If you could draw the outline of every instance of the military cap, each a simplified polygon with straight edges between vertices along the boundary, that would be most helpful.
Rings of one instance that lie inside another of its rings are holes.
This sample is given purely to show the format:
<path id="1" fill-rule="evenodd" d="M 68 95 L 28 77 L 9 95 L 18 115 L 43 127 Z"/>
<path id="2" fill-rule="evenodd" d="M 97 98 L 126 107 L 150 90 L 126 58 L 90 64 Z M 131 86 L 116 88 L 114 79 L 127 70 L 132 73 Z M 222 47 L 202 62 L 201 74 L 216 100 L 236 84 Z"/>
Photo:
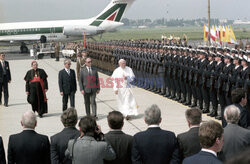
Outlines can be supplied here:
<path id="1" fill-rule="evenodd" d="M 245 55 L 243 55 L 243 57 L 242 61 L 248 62 L 248 57 Z"/>
<path id="2" fill-rule="evenodd" d="M 191 52 L 194 54 L 196 54 L 196 50 L 195 49 L 191 49 Z"/>
<path id="3" fill-rule="evenodd" d="M 82 52 L 86 52 L 87 50 L 88 49 L 84 48 L 80 51 Z"/>
<path id="4" fill-rule="evenodd" d="M 223 51 L 224 50 L 220 47 L 216 47 L 218 48 L 215 50 L 219 51 Z"/>
<path id="5" fill-rule="evenodd" d="M 237 53 L 238 51 L 234 48 L 232 48 L 231 51 L 231 53 Z"/>
<path id="6" fill-rule="evenodd" d="M 239 53 L 243 54 L 247 53 L 243 50 L 241 49 L 240 48 Z"/>
<path id="7" fill-rule="evenodd" d="M 216 57 L 221 57 L 222 58 L 223 57 L 221 53 L 219 52 L 217 52 Z"/>
<path id="8" fill-rule="evenodd" d="M 208 57 L 216 57 L 216 54 L 215 53 L 210 51 L 208 55 Z"/>
<path id="9" fill-rule="evenodd" d="M 228 47 L 224 47 L 224 51 L 229 52 L 230 52 L 230 48 Z"/>
<path id="10" fill-rule="evenodd" d="M 225 58 L 232 59 L 234 59 L 228 52 L 225 56 Z"/>

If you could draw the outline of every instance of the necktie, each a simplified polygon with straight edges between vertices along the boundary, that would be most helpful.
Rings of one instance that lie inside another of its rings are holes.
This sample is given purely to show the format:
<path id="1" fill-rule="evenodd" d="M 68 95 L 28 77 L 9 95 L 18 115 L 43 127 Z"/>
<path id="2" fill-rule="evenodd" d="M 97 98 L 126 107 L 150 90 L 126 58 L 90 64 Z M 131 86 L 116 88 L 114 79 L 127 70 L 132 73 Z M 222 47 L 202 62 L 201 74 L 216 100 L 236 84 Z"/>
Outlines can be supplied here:
<path id="1" fill-rule="evenodd" d="M 6 74 L 5 64 L 3 60 L 2 63 L 3 73 Z"/>
<path id="2" fill-rule="evenodd" d="M 67 72 L 69 76 L 70 74 L 70 70 L 68 68 Z"/>
<path id="3" fill-rule="evenodd" d="M 88 71 L 88 73 L 91 77 L 92 71 L 91 73 L 91 68 L 89 66 Z"/>

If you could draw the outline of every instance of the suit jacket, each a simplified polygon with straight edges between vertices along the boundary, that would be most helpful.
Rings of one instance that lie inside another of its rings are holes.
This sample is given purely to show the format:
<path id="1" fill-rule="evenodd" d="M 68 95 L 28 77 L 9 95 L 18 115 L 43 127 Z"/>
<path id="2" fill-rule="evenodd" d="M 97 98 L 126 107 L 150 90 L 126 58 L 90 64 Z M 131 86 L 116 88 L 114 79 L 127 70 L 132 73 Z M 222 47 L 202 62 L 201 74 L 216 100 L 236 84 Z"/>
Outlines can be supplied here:
<path id="1" fill-rule="evenodd" d="M 71 160 L 65 158 L 65 150 L 67 149 L 68 143 L 69 140 L 72 139 L 78 138 L 80 136 L 80 132 L 74 127 L 67 127 L 69 128 L 65 128 L 60 132 L 52 136 L 51 137 L 51 144 L 50 149 L 51 153 L 50 155 L 51 159 L 51 163 L 54 164 L 71 164 Z"/>
<path id="2" fill-rule="evenodd" d="M 0 137 L 0 164 L 6 164 L 5 153 L 3 142 L 1 135 Z"/>
<path id="3" fill-rule="evenodd" d="M 105 140 L 110 143 L 116 154 L 116 159 L 112 161 L 106 161 L 103 163 L 108 164 L 130 164 L 132 163 L 131 158 L 131 154 L 133 137 L 124 133 L 121 131 L 111 131 L 106 134 L 105 135 Z"/>
<path id="4" fill-rule="evenodd" d="M 111 146 L 106 142 L 97 142 L 93 137 L 87 136 L 83 136 L 82 138 L 78 138 L 76 141 L 72 140 L 69 141 L 67 151 L 66 149 L 65 155 L 71 157 L 74 164 L 82 164 L 84 160 L 84 164 L 103 164 L 103 160 L 114 160 L 116 157 L 115 153 Z"/>
<path id="5" fill-rule="evenodd" d="M 89 75 L 87 67 L 86 66 L 81 69 L 79 83 L 80 87 L 80 91 L 84 90 L 85 93 L 97 92 L 95 91 L 100 90 L 100 86 L 99 81 L 98 73 L 92 66 L 91 68 L 92 72 L 91 76 Z"/>
<path id="6" fill-rule="evenodd" d="M 200 151 L 200 152 L 192 156 L 188 157 L 184 159 L 183 164 L 222 164 L 222 162 L 213 154 L 208 152 L 202 151 Z"/>
<path id="7" fill-rule="evenodd" d="M 179 157 L 179 153 L 177 139 L 174 133 L 172 132 L 163 130 L 158 127 L 154 127 L 156 128 L 148 128 L 146 131 L 140 132 L 134 135 L 133 139 L 132 152 L 132 160 L 133 164 L 153 164 L 153 163 L 157 164 L 176 163 L 180 163 Z"/>
<path id="8" fill-rule="evenodd" d="M 215 83 L 214 88 L 219 89 L 220 86 L 222 86 L 221 82 L 219 81 L 219 77 L 222 71 L 223 71 L 224 64 L 222 61 L 221 63 L 216 65 L 214 71 L 213 76 L 214 74 L 215 79 Z"/>
<path id="9" fill-rule="evenodd" d="M 190 128 L 187 132 L 179 134 L 177 137 L 179 145 L 180 155 L 180 159 L 182 160 L 187 157 L 191 156 L 198 153 L 201 149 L 199 137 L 199 127 L 192 127 L 194 128 Z"/>
<path id="10" fill-rule="evenodd" d="M 236 124 L 229 124 L 224 128 L 223 143 L 223 147 L 219 157 L 224 161 L 225 160 L 227 160 L 236 155 L 239 153 L 240 153 L 250 146 L 250 131 L 241 127 Z"/>
<path id="11" fill-rule="evenodd" d="M 70 69 L 70 74 L 67 73 L 65 69 L 62 69 L 59 73 L 59 77 L 58 75 L 59 80 L 58 80 L 60 92 L 63 92 L 65 94 L 69 94 L 73 92 L 76 92 L 77 88 L 76 82 L 76 78 L 75 71 L 72 69 Z"/>
<path id="12" fill-rule="evenodd" d="M 212 83 L 211 80 L 212 80 L 211 77 L 213 71 L 214 71 L 216 64 L 216 63 L 214 60 L 211 64 L 209 63 L 206 68 L 206 70 L 204 73 L 205 75 L 203 76 L 205 76 L 207 81 L 206 82 L 206 87 L 211 88 L 212 87 L 211 84 Z"/>
<path id="13" fill-rule="evenodd" d="M 4 72 L 4 68 L 6 71 L 6 76 L 7 82 L 11 80 L 11 75 L 10 71 L 9 62 L 8 61 L 4 61 L 4 63 L 5 67 L 4 65 L 5 69 L 4 67 L 3 69 L 2 64 L 0 60 L 0 83 L 4 82 L 3 81 Z"/>
<path id="14" fill-rule="evenodd" d="M 250 127 L 250 114 L 248 110 L 244 107 L 243 107 L 239 104 L 233 104 L 240 109 L 240 119 L 238 123 L 238 125 L 244 128 L 246 128 Z"/>
<path id="15" fill-rule="evenodd" d="M 50 144 L 47 136 L 36 133 L 34 130 L 24 130 L 24 131 L 18 134 L 12 135 L 9 137 L 8 154 L 8 164 L 16 164 L 14 163 L 23 164 L 50 164 Z"/>

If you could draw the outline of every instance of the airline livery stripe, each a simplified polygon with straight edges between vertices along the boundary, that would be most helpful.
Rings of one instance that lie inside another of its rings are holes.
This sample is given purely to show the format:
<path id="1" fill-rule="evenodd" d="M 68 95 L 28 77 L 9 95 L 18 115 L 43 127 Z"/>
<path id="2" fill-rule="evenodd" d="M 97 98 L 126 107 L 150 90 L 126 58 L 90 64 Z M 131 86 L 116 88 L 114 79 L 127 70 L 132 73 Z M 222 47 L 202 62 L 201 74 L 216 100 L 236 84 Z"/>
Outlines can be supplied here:
<path id="1" fill-rule="evenodd" d="M 128 4 L 123 4 L 120 8 L 120 9 L 116 17 L 115 21 L 119 22 L 121 19 L 127 5 Z"/>
<path id="2" fill-rule="evenodd" d="M 117 4 L 115 5 L 108 10 L 96 19 L 105 20 L 106 19 L 117 10 L 117 9 L 122 8 L 124 9 L 123 11 L 125 10 L 125 9 L 127 5 L 128 4 Z M 123 12 L 120 14 L 122 15 L 123 13 Z"/>
<path id="3" fill-rule="evenodd" d="M 62 33 L 63 31 L 63 27 L 52 27 L 50 28 L 32 28 L 20 29 L 4 30 L 0 30 L 0 36 L 4 36 L 17 35 L 22 35 L 35 34 L 39 34 L 44 33 L 42 34 L 49 33 Z"/>
<path id="4" fill-rule="evenodd" d="M 90 25 L 94 26 L 98 26 L 104 21 L 101 21 L 95 20 L 95 21 L 90 24 Z"/>

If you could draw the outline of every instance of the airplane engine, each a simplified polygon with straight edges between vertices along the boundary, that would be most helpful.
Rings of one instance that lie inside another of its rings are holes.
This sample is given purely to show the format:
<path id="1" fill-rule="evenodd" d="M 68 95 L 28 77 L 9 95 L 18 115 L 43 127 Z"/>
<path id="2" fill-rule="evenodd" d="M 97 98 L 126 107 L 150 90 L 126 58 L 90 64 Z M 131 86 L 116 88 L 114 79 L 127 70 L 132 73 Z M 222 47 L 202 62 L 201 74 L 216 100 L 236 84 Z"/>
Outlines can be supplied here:
<path id="1" fill-rule="evenodd" d="M 83 35 L 83 34 L 85 31 L 85 35 L 94 35 L 98 34 L 98 31 L 97 27 L 93 26 L 94 27 L 90 26 L 85 26 L 87 27 L 81 26 L 66 26 L 65 28 L 64 26 L 63 34 L 67 36 L 79 36 Z"/>
<path id="2" fill-rule="evenodd" d="M 42 43 L 46 43 L 47 41 L 47 37 L 43 35 L 40 37 L 40 42 Z"/>

